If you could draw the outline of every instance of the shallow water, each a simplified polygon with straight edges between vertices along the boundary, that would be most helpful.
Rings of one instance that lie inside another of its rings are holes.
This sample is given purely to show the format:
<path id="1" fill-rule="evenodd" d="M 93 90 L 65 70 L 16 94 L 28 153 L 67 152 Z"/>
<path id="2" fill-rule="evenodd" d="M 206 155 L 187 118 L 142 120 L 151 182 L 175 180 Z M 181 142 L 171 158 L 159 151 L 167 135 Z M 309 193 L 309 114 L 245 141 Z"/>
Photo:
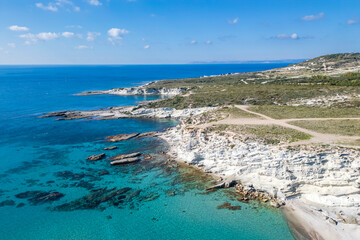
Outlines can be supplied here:
<path id="1" fill-rule="evenodd" d="M 158 79 L 192 77 L 230 72 L 261 70 L 283 65 L 210 65 L 148 66 L 91 66 L 53 67 L 0 67 L 0 168 L 0 205 L 10 205 L 1 207 L 0 224 L 0 239 L 201 239 L 293 239 L 281 212 L 255 203 L 245 204 L 237 201 L 225 190 L 205 194 L 204 188 L 212 184 L 212 179 L 194 169 L 167 162 L 166 156 L 162 154 L 167 149 L 167 145 L 157 138 L 133 139 L 115 144 L 103 141 L 106 136 L 123 133 L 158 131 L 176 125 L 177 121 L 167 120 L 151 120 L 125 119 L 100 121 L 92 120 L 55 121 L 49 118 L 36 118 L 42 114 L 50 111 L 95 109 L 110 106 L 135 104 L 135 102 L 157 97 L 83 96 L 75 96 L 71 94 L 83 91 L 133 86 Z M 141 162 L 133 165 L 111 167 L 107 159 L 94 162 L 85 161 L 87 156 L 106 152 L 108 157 L 137 151 L 154 156 L 154 160 Z M 58 192 L 65 195 L 55 202 L 14 196 L 28 191 Z M 225 202 L 229 202 L 234 205 L 241 206 L 241 210 L 216 209 Z M 127 192 L 110 197 L 114 190 L 130 188 Z M 101 149 L 114 145 L 118 146 L 117 150 L 105 151 Z M 94 193 L 101 194 L 97 199 Z"/>

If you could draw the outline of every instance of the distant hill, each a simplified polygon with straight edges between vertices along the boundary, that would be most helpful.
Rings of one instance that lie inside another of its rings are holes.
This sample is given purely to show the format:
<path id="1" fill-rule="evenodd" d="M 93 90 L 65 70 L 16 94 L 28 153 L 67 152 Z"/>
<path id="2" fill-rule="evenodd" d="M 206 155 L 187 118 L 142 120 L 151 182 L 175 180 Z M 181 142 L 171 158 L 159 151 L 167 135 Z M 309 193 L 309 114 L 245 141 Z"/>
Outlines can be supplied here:
<path id="1" fill-rule="evenodd" d="M 335 54 L 331 54 L 318 57 L 298 63 L 290 65 L 290 67 L 294 67 L 296 68 L 314 72 L 321 71 L 326 71 L 349 70 L 353 70 L 355 71 L 360 69 L 360 53 L 339 53 Z"/>

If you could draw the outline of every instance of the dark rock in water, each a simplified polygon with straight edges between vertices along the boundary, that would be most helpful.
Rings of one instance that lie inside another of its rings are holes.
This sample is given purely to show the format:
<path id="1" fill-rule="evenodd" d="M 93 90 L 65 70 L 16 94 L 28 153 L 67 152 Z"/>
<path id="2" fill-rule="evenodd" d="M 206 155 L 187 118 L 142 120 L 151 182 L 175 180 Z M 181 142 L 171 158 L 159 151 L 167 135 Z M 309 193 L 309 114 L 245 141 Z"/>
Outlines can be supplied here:
<path id="1" fill-rule="evenodd" d="M 109 175 L 110 173 L 106 170 L 105 169 L 101 171 L 99 175 L 101 176 L 105 175 Z"/>
<path id="2" fill-rule="evenodd" d="M 61 171 L 63 172 L 58 172 L 54 174 L 57 177 L 65 179 L 76 180 L 80 180 L 86 176 L 84 173 L 74 173 L 70 171 Z"/>
<path id="3" fill-rule="evenodd" d="M 121 160 L 127 158 L 132 158 L 140 156 L 141 154 L 140 152 L 136 152 L 136 153 L 125 154 L 117 155 L 111 158 L 111 160 Z"/>
<path id="4" fill-rule="evenodd" d="M 98 206 L 102 203 L 109 202 L 110 205 L 112 205 L 116 206 L 120 204 L 125 197 L 126 196 L 121 196 L 132 189 L 127 187 L 126 188 L 118 189 L 114 188 L 110 189 L 105 188 L 97 189 L 92 191 L 87 195 L 76 200 L 58 206 L 54 208 L 53 209 L 53 210 L 60 211 L 70 211 L 79 210 L 90 209 L 101 208 Z"/>
<path id="5" fill-rule="evenodd" d="M 113 161 L 109 164 L 114 165 L 120 165 L 134 163 L 140 161 L 140 159 L 138 158 L 125 158 L 127 159 Z"/>
<path id="6" fill-rule="evenodd" d="M 143 159 L 146 161 L 154 160 L 155 158 L 148 154 L 145 154 Z"/>
<path id="7" fill-rule="evenodd" d="M 103 153 L 96 155 L 92 155 L 88 157 L 87 156 L 87 160 L 93 161 L 97 161 L 102 159 L 106 157 L 106 154 L 104 153 Z"/>
<path id="8" fill-rule="evenodd" d="M 137 136 L 137 138 L 147 137 L 151 137 L 156 135 L 158 133 L 154 131 L 152 132 L 148 132 L 142 133 Z"/>
<path id="9" fill-rule="evenodd" d="M 222 209 L 237 210 L 241 210 L 241 206 L 234 206 L 227 202 L 226 202 L 222 204 L 217 207 L 217 209 Z"/>
<path id="10" fill-rule="evenodd" d="M 111 220 L 109 219 L 112 219 L 112 216 L 108 215 L 107 218 L 107 219 Z"/>
<path id="11" fill-rule="evenodd" d="M 155 200 L 161 196 L 155 193 L 151 193 L 147 195 L 142 198 L 142 201 L 146 202 Z"/>
<path id="12" fill-rule="evenodd" d="M 23 203 L 19 203 L 16 207 L 16 208 L 20 208 L 26 205 Z"/>
<path id="13" fill-rule="evenodd" d="M 16 198 L 24 199 L 28 199 L 29 202 L 34 205 L 52 202 L 58 200 L 64 196 L 66 196 L 64 194 L 57 192 L 53 192 L 35 191 L 29 191 L 21 193 L 15 195 Z"/>
<path id="14" fill-rule="evenodd" d="M 7 200 L 0 202 L 0 207 L 9 206 L 14 206 L 15 205 L 15 201 L 11 200 Z"/>
<path id="15" fill-rule="evenodd" d="M 75 183 L 71 186 L 75 187 L 79 187 L 84 188 L 90 190 L 94 188 L 95 184 L 81 180 L 80 182 L 76 183 Z"/>
<path id="16" fill-rule="evenodd" d="M 112 150 L 117 149 L 117 146 L 113 146 L 109 147 L 106 147 L 102 150 Z"/>
<path id="17" fill-rule="evenodd" d="M 135 137 L 139 135 L 139 133 L 134 133 L 130 134 L 122 134 L 111 136 L 106 137 L 105 139 L 106 139 L 110 142 L 117 142 L 130 139 Z"/>
<path id="18" fill-rule="evenodd" d="M 224 188 L 228 188 L 233 187 L 238 183 L 236 181 L 233 181 L 229 182 L 223 182 L 217 185 L 216 185 L 206 188 L 207 191 L 212 190 Z"/>
<path id="19" fill-rule="evenodd" d="M 46 182 L 48 184 L 55 183 L 55 181 L 51 180 Z"/>

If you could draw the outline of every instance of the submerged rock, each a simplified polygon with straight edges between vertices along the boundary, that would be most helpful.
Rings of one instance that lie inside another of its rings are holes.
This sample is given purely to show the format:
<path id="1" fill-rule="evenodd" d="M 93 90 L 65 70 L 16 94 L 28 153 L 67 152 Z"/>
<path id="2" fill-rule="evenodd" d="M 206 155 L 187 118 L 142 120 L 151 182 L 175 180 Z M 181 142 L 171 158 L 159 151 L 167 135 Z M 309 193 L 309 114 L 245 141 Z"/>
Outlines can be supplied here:
<path id="1" fill-rule="evenodd" d="M 222 204 L 217 207 L 217 209 L 222 209 L 237 210 L 241 210 L 241 206 L 234 206 L 227 202 L 226 202 Z"/>
<path id="2" fill-rule="evenodd" d="M 118 165 L 127 164 L 134 163 L 140 161 L 140 159 L 138 158 L 124 158 L 126 159 L 113 161 L 109 164 L 114 165 Z"/>
<path id="3" fill-rule="evenodd" d="M 102 150 L 113 150 L 119 148 L 116 146 L 112 146 L 110 147 L 106 147 Z"/>
<path id="4" fill-rule="evenodd" d="M 70 171 L 60 171 L 62 172 L 58 172 L 53 175 L 59 178 L 74 180 L 80 180 L 85 177 L 87 176 L 83 173 L 74 173 Z"/>
<path id="5" fill-rule="evenodd" d="M 105 169 L 103 170 L 98 174 L 101 176 L 105 175 L 109 175 L 110 173 L 106 170 Z"/>
<path id="6" fill-rule="evenodd" d="M 69 211 L 89 209 L 93 209 L 98 208 L 100 204 L 107 202 L 111 205 L 117 206 L 124 201 L 122 200 L 129 196 L 122 195 L 132 190 L 128 187 L 124 188 L 118 189 L 114 188 L 110 189 L 105 188 L 97 189 L 92 191 L 87 195 L 76 200 L 58 206 L 52 209 L 58 211 Z"/>
<path id="7" fill-rule="evenodd" d="M 87 160 L 93 161 L 97 161 L 102 159 L 106 157 L 106 154 L 104 153 L 103 153 L 96 155 L 92 155 L 88 157 L 87 156 Z"/>
<path id="8" fill-rule="evenodd" d="M 105 139 L 106 139 L 110 142 L 117 142 L 130 139 L 135 137 L 139 135 L 139 133 L 134 133 L 130 134 L 122 134 L 111 136 L 106 137 Z"/>
<path id="9" fill-rule="evenodd" d="M 66 195 L 63 194 L 58 192 L 54 192 L 36 191 L 28 191 L 26 192 L 20 193 L 15 195 L 16 198 L 24 199 L 28 199 L 29 202 L 34 205 L 52 202 L 58 200 Z"/>
<path id="10" fill-rule="evenodd" d="M 0 207 L 9 206 L 14 206 L 15 205 L 15 201 L 11 200 L 7 200 L 0 202 Z"/>

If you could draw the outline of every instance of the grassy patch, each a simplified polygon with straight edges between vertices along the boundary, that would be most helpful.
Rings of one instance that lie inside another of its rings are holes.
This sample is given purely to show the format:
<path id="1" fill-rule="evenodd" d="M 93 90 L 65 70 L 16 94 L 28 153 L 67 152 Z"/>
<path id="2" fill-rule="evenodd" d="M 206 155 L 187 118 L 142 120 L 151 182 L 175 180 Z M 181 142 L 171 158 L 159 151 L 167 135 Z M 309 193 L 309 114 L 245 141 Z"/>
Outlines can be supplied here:
<path id="1" fill-rule="evenodd" d="M 320 121 L 293 121 L 288 123 L 304 128 L 318 132 L 323 133 L 334 134 L 350 136 L 360 136 L 360 120 L 324 120 Z"/>
<path id="2" fill-rule="evenodd" d="M 321 108 L 317 107 L 297 106 L 288 106 L 266 105 L 263 106 L 250 106 L 250 110 L 261 113 L 270 117 L 277 119 L 305 118 L 335 118 L 350 117 L 348 118 L 355 117 L 360 117 L 360 108 Z"/>
<path id="3" fill-rule="evenodd" d="M 236 107 L 230 106 L 232 107 L 223 107 L 223 108 L 218 111 L 220 111 L 228 115 L 228 117 L 233 118 L 260 118 L 259 116 L 242 110 Z"/>
<path id="4" fill-rule="evenodd" d="M 173 107 L 177 109 L 182 109 L 190 107 L 194 108 L 197 107 L 234 105 L 238 104 L 261 105 L 285 104 L 293 100 L 303 98 L 305 99 L 338 94 L 343 95 L 356 93 L 360 95 L 360 88 L 356 87 L 336 86 L 320 86 L 297 85 L 254 84 L 233 86 L 229 85 L 222 85 L 220 81 L 218 85 L 206 85 L 192 90 L 192 94 L 186 97 L 178 96 L 147 104 L 150 107 Z"/>
<path id="5" fill-rule="evenodd" d="M 294 142 L 302 140 L 306 140 L 311 138 L 311 136 L 307 134 L 288 128 L 272 125 L 218 125 L 210 127 L 209 131 L 218 131 L 220 132 L 225 131 L 229 131 L 251 138 L 262 141 L 267 144 L 271 144 L 288 143 Z"/>

